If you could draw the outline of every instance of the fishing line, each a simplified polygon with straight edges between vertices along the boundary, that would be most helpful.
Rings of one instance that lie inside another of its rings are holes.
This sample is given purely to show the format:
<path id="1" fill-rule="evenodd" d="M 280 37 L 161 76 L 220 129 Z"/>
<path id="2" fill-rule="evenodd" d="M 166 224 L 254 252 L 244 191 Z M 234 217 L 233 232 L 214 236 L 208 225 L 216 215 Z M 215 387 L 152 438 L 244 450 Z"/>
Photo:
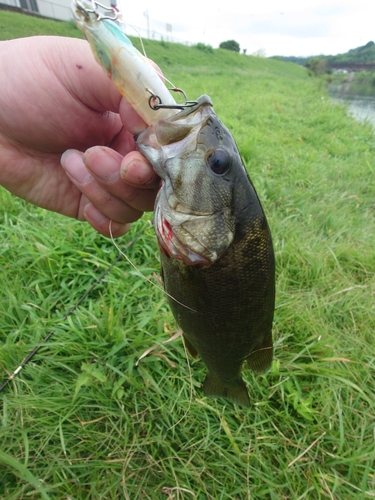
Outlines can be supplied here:
<path id="1" fill-rule="evenodd" d="M 155 283 L 149 278 L 143 274 L 129 258 L 128 256 L 124 254 L 115 241 L 112 234 L 111 221 L 110 222 L 109 227 L 109 231 L 112 242 L 121 255 L 122 254 L 131 266 L 136 270 L 139 275 L 152 285 L 156 287 L 157 289 L 161 291 L 167 296 L 173 300 L 180 305 L 188 309 L 193 312 L 197 313 L 197 311 L 182 303 L 175 298 L 164 290 L 163 288 L 159 286 Z"/>
<path id="2" fill-rule="evenodd" d="M 155 110 L 162 109 L 162 108 L 169 109 L 183 109 L 187 107 L 191 107 L 196 105 L 198 101 L 188 101 L 186 93 L 181 89 L 175 86 L 171 80 L 166 77 L 163 73 L 152 64 L 147 55 L 144 45 L 142 37 L 140 33 L 135 26 L 128 24 L 129 27 L 133 29 L 136 33 L 138 37 L 144 57 L 147 59 L 147 63 L 153 68 L 159 77 L 164 83 L 164 85 L 166 81 L 172 87 L 167 90 L 181 94 L 182 94 L 185 100 L 184 104 L 168 105 L 164 105 L 158 96 L 154 94 L 152 90 L 145 88 L 145 91 L 149 92 L 151 95 L 149 102 L 151 102 L 151 98 L 156 98 L 160 101 L 157 106 L 153 106 L 150 104 L 150 107 Z M 125 23 L 121 20 L 119 15 L 116 19 L 116 21 L 125 35 L 126 35 L 125 28 Z"/>
<path id="3" fill-rule="evenodd" d="M 155 345 L 146 350 L 138 359 L 134 366 L 138 367 L 140 361 L 157 348 L 173 341 L 182 336 L 185 355 L 188 367 L 190 386 L 190 391 L 188 408 L 183 415 L 177 422 L 167 429 L 168 431 L 172 429 L 178 425 L 186 416 L 189 412 L 191 407 L 193 395 L 193 377 L 190 363 L 189 359 L 189 355 L 183 338 L 182 331 L 179 329 L 174 335 L 165 341 L 160 344 Z M 112 221 L 110 221 L 109 226 L 109 231 L 112 242 L 116 248 L 125 258 L 133 267 L 137 272 L 142 277 L 148 282 L 154 286 L 175 301 L 181 305 L 194 312 L 196 311 L 187 306 L 180 302 L 169 294 L 161 287 L 160 287 L 150 279 L 145 276 L 135 265 L 129 258 L 127 255 L 123 254 L 121 250 L 118 246 L 113 237 L 112 232 Z"/>
<path id="4" fill-rule="evenodd" d="M 178 425 L 186 416 L 190 411 L 191 406 L 193 397 L 193 378 L 191 366 L 189 358 L 189 354 L 185 343 L 184 337 L 182 336 L 183 341 L 183 345 L 185 353 L 186 360 L 187 362 L 189 375 L 190 389 L 189 402 L 188 407 L 184 414 L 183 415 L 177 422 L 167 429 L 168 431 L 172 429 Z"/>
<path id="5" fill-rule="evenodd" d="M 140 41 L 142 51 L 145 58 L 149 59 L 146 52 L 141 34 L 135 26 L 128 24 L 127 23 L 128 27 L 129 27 L 135 31 L 138 37 L 139 43 Z M 176 86 L 170 80 L 158 70 L 148 61 L 148 64 L 153 67 L 156 72 L 161 79 L 163 81 L 168 82 L 175 90 Z M 125 31 L 125 24 L 123 21 L 119 21 L 119 24 L 124 34 L 126 34 Z"/>
<path id="6" fill-rule="evenodd" d="M 148 223 L 144 228 L 139 231 L 133 239 L 126 245 L 124 249 L 116 258 L 94 282 L 91 286 L 72 307 L 64 316 L 61 321 L 65 321 L 78 307 L 83 301 L 105 277 L 117 263 L 125 254 L 134 243 L 136 242 L 149 226 Z M 52 329 L 45 337 L 40 344 L 31 351 L 24 359 L 16 369 L 0 387 L 0 393 L 4 390 L 7 385 L 14 379 L 25 365 L 32 359 L 42 346 L 44 346 L 46 343 L 52 336 L 55 332 Z M 126 257 L 129 261 L 127 255 Z M 112 232 L 111 235 L 112 238 Z"/>

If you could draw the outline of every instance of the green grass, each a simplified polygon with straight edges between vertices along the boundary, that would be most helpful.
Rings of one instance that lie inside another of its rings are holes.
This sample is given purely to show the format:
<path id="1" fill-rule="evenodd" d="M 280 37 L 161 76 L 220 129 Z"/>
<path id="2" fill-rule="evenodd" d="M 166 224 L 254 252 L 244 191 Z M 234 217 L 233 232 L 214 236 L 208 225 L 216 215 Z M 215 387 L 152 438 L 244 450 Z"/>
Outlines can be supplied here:
<path id="1" fill-rule="evenodd" d="M 250 410 L 203 397 L 200 385 L 206 372 L 201 360 L 191 360 L 192 380 L 180 340 L 160 347 L 135 367 L 136 360 L 146 349 L 165 340 L 177 330 L 162 293 L 139 276 L 123 259 L 73 314 L 63 323 L 62 317 L 117 255 L 116 248 L 86 225 L 34 207 L 1 190 L 0 365 L 3 380 L 52 328 L 56 333 L 1 395 L 0 422 L 0 498 L 141 499 L 288 499 L 370 499 L 375 497 L 374 439 L 375 373 L 374 341 L 375 321 L 374 183 L 375 165 L 374 132 L 368 124 L 359 124 L 347 116 L 343 107 L 331 105 L 324 91 L 298 66 L 216 50 L 213 55 L 182 46 L 147 42 L 146 49 L 170 78 L 193 98 L 204 92 L 210 94 L 220 117 L 233 132 L 272 227 L 277 261 L 277 301 L 274 333 L 277 355 L 271 373 L 258 377 L 244 371 L 252 402 Z M 158 250 L 152 228 L 148 228 L 127 254 L 147 277 L 158 271 Z M 142 219 L 118 242 L 123 247 L 147 222 Z"/>
<path id="2" fill-rule="evenodd" d="M 63 22 L 46 19 L 39 17 L 30 16 L 19 13 L 4 11 L 6 10 L 0 10 L 0 40 L 7 40 L 16 38 L 40 35 L 49 35 L 66 36 L 82 38 L 84 37 L 73 21 L 71 22 Z"/>

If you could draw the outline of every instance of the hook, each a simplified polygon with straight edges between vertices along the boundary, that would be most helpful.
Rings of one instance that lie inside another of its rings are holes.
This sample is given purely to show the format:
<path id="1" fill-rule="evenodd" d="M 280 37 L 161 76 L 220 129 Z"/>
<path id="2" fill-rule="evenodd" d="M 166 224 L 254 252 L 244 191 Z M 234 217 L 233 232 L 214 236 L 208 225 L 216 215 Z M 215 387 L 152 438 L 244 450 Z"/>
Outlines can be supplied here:
<path id="1" fill-rule="evenodd" d="M 150 108 L 155 111 L 161 109 L 179 109 L 181 110 L 192 107 L 199 103 L 196 101 L 188 101 L 186 93 L 182 89 L 178 88 L 173 88 L 169 90 L 183 94 L 185 101 L 183 104 L 163 104 L 159 96 L 156 95 L 153 91 L 148 88 L 145 89 L 150 93 L 149 104 Z"/>
<path id="2" fill-rule="evenodd" d="M 90 0 L 89 2 L 93 8 L 89 8 L 88 3 L 84 2 L 80 0 L 74 0 L 74 3 L 77 9 L 83 14 L 86 19 L 90 19 L 90 14 L 95 14 L 97 21 L 106 20 L 116 21 L 119 17 L 119 13 L 114 7 L 110 7 L 106 6 L 95 0 Z M 113 18 L 111 15 L 102 14 L 98 12 L 98 8 L 100 8 L 113 14 Z"/>

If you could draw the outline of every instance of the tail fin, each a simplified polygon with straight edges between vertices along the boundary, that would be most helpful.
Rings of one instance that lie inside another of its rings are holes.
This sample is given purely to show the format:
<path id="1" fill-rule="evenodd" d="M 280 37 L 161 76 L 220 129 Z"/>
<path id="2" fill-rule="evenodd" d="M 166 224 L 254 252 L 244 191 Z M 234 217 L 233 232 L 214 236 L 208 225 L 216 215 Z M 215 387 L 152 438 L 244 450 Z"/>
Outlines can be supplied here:
<path id="1" fill-rule="evenodd" d="M 255 351 L 252 352 L 246 359 L 249 367 L 256 373 L 261 373 L 267 370 L 271 367 L 273 356 L 273 350 L 272 335 L 270 334 Z"/>
<path id="2" fill-rule="evenodd" d="M 250 407 L 250 401 L 247 390 L 246 386 L 242 379 L 239 380 L 237 385 L 234 386 L 222 383 L 208 373 L 206 376 L 203 386 L 203 390 L 205 395 L 209 397 L 222 397 L 227 399 L 235 403 L 246 407 Z"/>

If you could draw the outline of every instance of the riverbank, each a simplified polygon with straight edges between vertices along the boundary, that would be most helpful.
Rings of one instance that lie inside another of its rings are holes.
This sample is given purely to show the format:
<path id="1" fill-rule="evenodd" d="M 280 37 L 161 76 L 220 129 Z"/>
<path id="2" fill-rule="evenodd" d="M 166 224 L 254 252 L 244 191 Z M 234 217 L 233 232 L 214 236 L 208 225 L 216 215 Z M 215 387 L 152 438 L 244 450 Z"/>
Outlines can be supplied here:
<path id="1" fill-rule="evenodd" d="M 361 121 L 368 121 L 375 127 L 375 72 L 342 72 L 324 77 L 327 89 L 333 102 L 339 104 L 343 104 L 347 107 L 349 115 Z"/>
<path id="2" fill-rule="evenodd" d="M 332 102 L 345 105 L 347 107 L 349 115 L 360 121 L 369 121 L 375 128 L 375 96 L 363 96 L 359 95 L 343 94 L 334 92 L 330 94 Z"/>
<path id="3" fill-rule="evenodd" d="M 328 75 L 324 75 L 323 78 L 329 89 L 330 93 L 343 94 L 362 96 L 375 96 L 375 71 L 360 71 L 356 72 L 352 71 L 347 72 L 333 73 Z"/>

